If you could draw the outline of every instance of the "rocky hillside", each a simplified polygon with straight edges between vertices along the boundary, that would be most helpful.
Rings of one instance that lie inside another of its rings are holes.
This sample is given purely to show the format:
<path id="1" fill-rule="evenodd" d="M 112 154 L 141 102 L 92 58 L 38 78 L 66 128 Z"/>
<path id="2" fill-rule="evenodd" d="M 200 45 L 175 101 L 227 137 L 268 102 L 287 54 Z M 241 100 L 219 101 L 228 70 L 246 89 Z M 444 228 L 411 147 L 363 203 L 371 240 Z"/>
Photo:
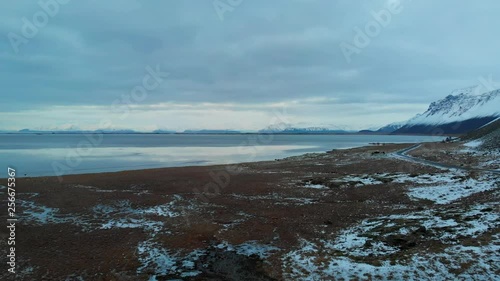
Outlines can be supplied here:
<path id="1" fill-rule="evenodd" d="M 484 150 L 500 150 L 500 118 L 499 118 L 481 128 L 469 133 L 462 138 L 462 140 L 467 141 L 477 140 L 482 141 L 482 144 L 478 147 Z"/>

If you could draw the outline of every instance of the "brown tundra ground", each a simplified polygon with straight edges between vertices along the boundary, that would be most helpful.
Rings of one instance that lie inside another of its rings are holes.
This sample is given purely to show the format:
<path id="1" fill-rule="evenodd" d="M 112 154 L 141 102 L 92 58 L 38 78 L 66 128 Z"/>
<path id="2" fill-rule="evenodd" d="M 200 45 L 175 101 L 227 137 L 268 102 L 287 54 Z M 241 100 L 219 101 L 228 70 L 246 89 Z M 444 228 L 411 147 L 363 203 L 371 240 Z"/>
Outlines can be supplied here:
<path id="1" fill-rule="evenodd" d="M 0 275 L 0 280 L 380 280 L 464 280 L 468 279 L 495 280 L 500 275 L 499 238 L 499 174 L 487 170 L 498 170 L 498 157 L 475 151 L 460 144 L 428 143 L 407 153 L 411 156 L 460 167 L 453 169 L 420 163 L 394 154 L 412 144 L 390 144 L 293 157 L 281 160 L 221 166 L 185 167 L 70 176 L 17 179 L 16 274 L 7 273 L 6 250 L 0 260 L 4 267 Z M 2 220 L 6 221 L 7 188 L 0 186 L 1 200 Z M 8 228 L 1 229 L 0 247 L 7 250 Z"/>

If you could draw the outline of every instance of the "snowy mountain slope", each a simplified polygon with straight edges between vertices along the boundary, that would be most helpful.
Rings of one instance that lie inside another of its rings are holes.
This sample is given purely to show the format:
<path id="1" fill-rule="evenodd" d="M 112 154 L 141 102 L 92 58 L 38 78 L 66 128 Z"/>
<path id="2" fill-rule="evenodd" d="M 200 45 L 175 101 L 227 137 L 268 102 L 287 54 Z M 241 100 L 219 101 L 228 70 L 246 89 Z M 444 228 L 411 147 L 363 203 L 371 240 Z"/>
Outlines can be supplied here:
<path id="1" fill-rule="evenodd" d="M 387 125 L 377 130 L 376 132 L 383 133 L 390 133 L 395 131 L 401 128 L 405 125 L 406 125 L 406 122 L 396 122 Z"/>
<path id="2" fill-rule="evenodd" d="M 410 133 L 426 134 L 431 133 L 454 134 L 461 134 L 469 132 L 485 125 L 500 117 L 500 90 L 497 90 L 481 93 L 476 86 L 454 91 L 444 99 L 431 103 L 427 111 L 414 117 L 406 122 L 406 124 L 393 132 L 397 134 Z"/>
<path id="3" fill-rule="evenodd" d="M 479 95 L 475 95 L 466 93 L 461 93 L 457 95 L 450 95 L 439 101 L 431 103 L 428 109 L 425 113 L 416 116 L 408 121 L 407 124 L 444 124 L 454 122 L 467 120 L 472 118 L 496 116 L 500 116 L 500 90 L 496 90 Z"/>

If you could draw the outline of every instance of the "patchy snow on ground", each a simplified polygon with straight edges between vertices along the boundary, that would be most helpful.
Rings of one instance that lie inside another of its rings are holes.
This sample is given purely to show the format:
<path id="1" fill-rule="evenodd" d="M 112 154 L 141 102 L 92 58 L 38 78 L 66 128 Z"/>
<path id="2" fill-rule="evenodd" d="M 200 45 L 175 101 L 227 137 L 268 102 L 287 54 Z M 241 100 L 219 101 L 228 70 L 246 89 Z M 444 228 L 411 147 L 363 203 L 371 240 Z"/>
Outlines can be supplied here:
<path id="1" fill-rule="evenodd" d="M 288 280 L 320 280 L 325 277 L 328 277 L 325 271 L 324 263 L 320 262 L 317 262 L 318 251 L 317 245 L 309 241 L 303 239 L 299 248 L 291 251 L 283 256 L 282 260 L 284 272 L 284 277 Z"/>
<path id="2" fill-rule="evenodd" d="M 398 252 L 397 248 L 385 244 L 379 241 L 371 241 L 369 238 L 359 234 L 365 234 L 376 227 L 380 227 L 383 222 L 381 221 L 364 221 L 359 225 L 342 231 L 336 239 L 332 242 L 328 241 L 324 243 L 325 247 L 331 249 L 348 253 L 349 255 L 358 257 L 371 255 L 378 256 Z M 369 246 L 370 247 L 369 251 L 365 248 Z"/>
<path id="3" fill-rule="evenodd" d="M 282 259 L 284 277 L 288 280 L 429 280 L 495 280 L 500 268 L 500 234 L 493 232 L 500 226 L 499 203 L 489 203 L 470 206 L 465 209 L 455 208 L 447 208 L 386 216 L 365 220 L 358 224 L 342 231 L 331 241 L 318 240 L 314 241 L 302 240 L 299 247 L 285 254 Z M 489 242 L 481 242 L 474 246 L 465 246 L 460 244 L 457 239 L 473 239 L 488 232 L 494 234 Z M 437 252 L 429 249 L 423 252 L 418 250 L 420 241 L 436 241 L 443 244 L 442 250 Z M 416 239 L 412 246 L 418 251 L 404 252 L 406 248 L 389 245 L 394 241 L 404 241 Z"/>
<path id="4" fill-rule="evenodd" d="M 148 241 L 142 241 L 137 247 L 137 252 L 141 265 L 137 270 L 137 274 L 146 273 L 155 273 L 151 275 L 149 280 L 157 280 L 157 277 L 164 277 L 171 274 L 174 275 L 179 275 L 184 278 L 196 276 L 202 272 L 195 269 L 195 262 L 203 255 L 207 253 L 203 250 L 196 250 L 191 252 L 186 255 L 182 255 L 178 252 L 171 251 L 154 242 Z"/>
<path id="5" fill-rule="evenodd" d="M 479 165 L 478 165 L 480 168 L 500 171 L 500 150 L 495 150 L 497 151 L 490 150 L 492 151 L 482 151 L 478 152 Z"/>
<path id="6" fill-rule="evenodd" d="M 353 179 L 362 178 L 367 184 L 380 184 L 384 182 L 389 183 L 410 183 L 419 184 L 426 185 L 424 184 L 445 183 L 452 183 L 467 176 L 464 172 L 455 170 L 449 170 L 449 171 L 440 173 L 428 174 L 417 174 L 395 173 L 394 174 L 384 173 L 369 175 L 364 175 L 357 177 L 346 177 L 349 178 L 355 178 Z"/>
<path id="7" fill-rule="evenodd" d="M 437 204 L 447 204 L 456 200 L 481 192 L 492 190 L 499 187 L 500 177 L 497 175 L 489 173 L 473 177 L 468 173 L 464 171 L 454 170 L 450 170 L 446 172 L 431 174 L 412 175 L 403 173 L 390 174 L 384 173 L 380 174 L 353 176 L 348 176 L 334 181 L 338 183 L 354 182 L 356 187 L 386 183 L 386 184 L 393 183 L 405 184 L 414 186 L 408 189 L 408 197 L 419 200 L 425 199 L 433 201 Z"/>
<path id="8" fill-rule="evenodd" d="M 183 200 L 181 196 L 175 195 L 173 200 L 168 203 L 145 208 L 133 208 L 130 201 L 124 200 L 117 201 L 111 204 L 107 205 L 100 204 L 93 207 L 94 213 L 97 217 L 101 215 L 119 214 L 124 215 L 141 215 L 145 214 L 150 215 L 155 215 L 165 217 L 176 217 L 181 215 L 180 212 L 175 210 L 179 208 L 182 209 L 187 207 L 178 207 L 179 203 Z"/>
<path id="9" fill-rule="evenodd" d="M 355 183 L 354 187 L 359 187 L 367 185 L 375 185 L 382 184 L 383 182 L 376 178 L 372 177 L 368 175 L 364 175 L 356 176 L 351 175 L 338 179 L 333 182 L 338 183 Z"/>
<path id="10" fill-rule="evenodd" d="M 193 209 L 191 202 L 180 202 L 184 200 L 181 196 L 175 195 L 172 201 L 168 203 L 144 208 L 134 208 L 129 200 L 120 200 L 108 205 L 100 204 L 93 207 L 93 222 L 100 221 L 99 229 L 126 228 L 142 228 L 148 231 L 153 235 L 163 229 L 164 224 L 164 220 L 155 220 L 155 216 L 167 218 L 173 218 L 181 216 L 187 209 Z"/>
<path id="11" fill-rule="evenodd" d="M 110 204 L 100 204 L 93 206 L 90 214 L 60 214 L 58 208 L 52 208 L 41 205 L 29 200 L 19 200 L 19 205 L 23 211 L 19 213 L 20 219 L 24 222 L 28 222 L 34 224 L 50 224 L 69 223 L 80 226 L 85 231 L 93 231 L 97 229 L 130 228 L 141 228 L 150 233 L 153 237 L 165 227 L 165 219 L 158 219 L 156 216 L 160 217 L 173 218 L 180 216 L 188 209 L 193 209 L 191 202 L 180 202 L 184 199 L 180 196 L 174 196 L 173 200 L 166 204 L 143 208 L 134 208 L 129 200 L 124 200 L 115 201 Z M 37 196 L 37 194 L 24 194 L 27 198 Z M 180 205 L 176 204 L 183 203 Z"/>
<path id="12" fill-rule="evenodd" d="M 252 201 L 257 200 L 278 200 L 282 197 L 279 194 L 275 193 L 271 193 L 263 195 L 253 195 L 237 194 L 233 194 L 235 193 L 229 195 L 232 197 L 241 200 L 248 200 Z"/>
<path id="13" fill-rule="evenodd" d="M 39 204 L 38 206 L 34 201 L 25 200 L 18 200 L 21 211 L 18 215 L 23 222 L 29 222 L 35 224 L 63 223 L 75 221 L 76 219 L 73 215 L 65 215 L 64 216 L 59 214 L 59 209 L 47 207 Z"/>
<path id="14" fill-rule="evenodd" d="M 157 244 L 147 241 L 140 243 L 137 248 L 137 253 L 139 256 L 139 260 L 142 265 L 137 269 L 137 273 L 143 273 L 146 268 L 150 269 L 157 275 L 167 275 L 171 273 L 176 273 L 177 267 L 177 259 L 166 249 L 157 245 Z"/>
<path id="15" fill-rule="evenodd" d="M 177 202 L 173 201 L 169 202 L 169 203 L 148 208 L 142 211 L 146 214 L 153 214 L 164 217 L 175 217 L 180 216 L 180 213 L 173 211 L 174 208 Z"/>
<path id="16" fill-rule="evenodd" d="M 269 245 L 264 245 L 260 244 L 256 241 L 248 241 L 239 245 L 231 245 L 224 241 L 216 246 L 216 248 L 223 249 L 230 251 L 235 251 L 237 254 L 247 256 L 257 255 L 259 258 L 264 259 L 268 257 L 272 252 L 279 250 L 279 248 Z"/>
<path id="17" fill-rule="evenodd" d="M 167 249 L 155 242 L 148 240 L 140 243 L 137 247 L 137 252 L 141 265 L 137 270 L 138 274 L 155 272 L 150 276 L 150 280 L 157 280 L 158 277 L 163 278 L 169 275 L 177 275 L 183 278 L 198 276 L 201 272 L 196 267 L 196 262 L 203 256 L 208 254 L 207 250 L 195 250 L 187 254 L 183 254 L 179 251 L 175 251 Z M 216 249 L 230 251 L 240 255 L 251 256 L 255 255 L 263 259 L 267 258 L 272 253 L 280 249 L 270 245 L 264 245 L 260 244 L 256 241 L 248 241 L 239 245 L 232 245 L 226 242 L 223 242 L 215 246 Z"/>
<path id="18" fill-rule="evenodd" d="M 114 214 L 128 214 L 133 213 L 136 211 L 132 208 L 130 200 L 118 200 L 120 201 L 116 201 L 111 204 L 107 205 L 101 204 L 95 205 L 92 209 L 96 218 L 103 216 Z"/>
<path id="19" fill-rule="evenodd" d="M 498 245 L 499 239 L 497 241 L 484 246 L 467 247 L 463 246 L 453 246 L 446 248 L 442 253 L 429 253 L 418 255 L 413 255 L 410 260 L 406 262 L 398 261 L 392 262 L 388 260 L 384 261 L 379 265 L 372 265 L 356 261 L 350 258 L 342 257 L 332 259 L 324 270 L 322 275 L 335 278 L 333 280 L 367 280 L 371 278 L 374 280 L 493 280 L 497 280 L 497 274 L 499 269 L 500 257 L 496 254 L 500 249 Z M 317 279 L 302 279 L 305 280 L 319 280 Z"/>
<path id="20" fill-rule="evenodd" d="M 466 176 L 463 172 L 457 171 L 451 171 L 453 172 L 448 172 L 432 174 L 418 174 L 412 175 L 404 173 L 398 173 L 392 174 L 384 173 L 368 175 L 368 174 L 353 176 L 355 175 L 351 175 L 336 179 L 333 182 L 341 184 L 344 183 L 355 183 L 355 187 L 384 184 L 385 183 L 409 183 L 422 184 L 445 183 L 450 183 L 455 182 L 458 178 Z"/>
<path id="21" fill-rule="evenodd" d="M 377 219 L 388 222 L 395 222 L 398 227 L 403 226 L 403 228 L 408 229 L 408 233 L 419 229 L 423 226 L 426 232 L 428 231 L 432 232 L 434 238 L 439 240 L 445 244 L 454 244 L 459 236 L 475 238 L 479 235 L 496 228 L 500 227 L 500 222 L 499 203 L 490 203 L 486 204 L 478 204 L 470 206 L 466 209 L 456 208 L 429 210 L 402 215 L 392 215 L 385 217 L 381 217 Z M 381 235 L 381 233 L 391 233 L 387 229 L 379 233 L 372 233 L 370 234 Z M 400 231 L 401 234 L 405 234 Z"/>
<path id="22" fill-rule="evenodd" d="M 324 185 L 320 184 L 309 184 L 311 183 L 304 185 L 305 188 L 320 189 L 328 189 L 328 187 Z"/>
<path id="23" fill-rule="evenodd" d="M 483 168 L 496 170 L 499 171 L 500 169 L 500 153 L 497 153 L 497 155 L 493 156 L 491 160 L 487 160 L 480 163 L 479 166 L 479 167 Z"/>
<path id="24" fill-rule="evenodd" d="M 479 140 L 475 140 L 464 144 L 464 148 L 453 152 L 456 156 L 462 154 L 466 154 L 469 156 L 474 156 L 478 161 L 477 167 L 484 169 L 493 170 L 500 170 L 500 149 L 489 149 L 479 148 L 483 145 L 483 141 Z"/>
<path id="25" fill-rule="evenodd" d="M 155 232 L 159 232 L 164 227 L 162 222 L 143 219 L 127 218 L 120 218 L 118 219 L 112 219 L 101 225 L 100 229 L 126 228 L 142 228 L 149 231 Z"/>
<path id="26" fill-rule="evenodd" d="M 388 175 L 387 177 L 393 180 L 394 183 L 409 183 L 425 185 L 425 184 L 446 183 L 452 183 L 456 181 L 459 177 L 466 176 L 461 172 L 455 171 L 453 172 L 449 172 L 433 174 L 426 174 L 414 175 L 402 174 Z"/>
<path id="27" fill-rule="evenodd" d="M 483 143 L 483 141 L 479 140 L 475 140 L 468 142 L 464 144 L 464 146 L 472 148 L 476 148 L 482 145 Z"/>
<path id="28" fill-rule="evenodd" d="M 447 204 L 456 200 L 467 197 L 476 193 L 482 192 L 495 189 L 499 187 L 499 177 L 495 175 L 485 174 L 476 179 L 470 178 L 455 180 L 451 182 L 422 187 L 416 187 L 410 188 L 408 194 L 411 198 L 418 199 L 422 199 L 434 201 L 437 204 Z"/>

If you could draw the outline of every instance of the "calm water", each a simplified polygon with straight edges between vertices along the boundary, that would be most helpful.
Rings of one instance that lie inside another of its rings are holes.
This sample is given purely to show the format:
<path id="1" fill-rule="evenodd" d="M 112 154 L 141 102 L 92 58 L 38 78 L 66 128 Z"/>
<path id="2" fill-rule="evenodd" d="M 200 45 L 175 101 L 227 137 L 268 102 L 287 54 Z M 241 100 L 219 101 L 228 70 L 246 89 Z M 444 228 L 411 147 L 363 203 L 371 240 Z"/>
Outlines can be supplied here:
<path id="1" fill-rule="evenodd" d="M 19 135 L 0 134 L 0 163 L 4 172 L 0 172 L 0 178 L 5 178 L 8 166 L 16 168 L 19 175 L 36 176 L 46 176 L 140 169 L 164 167 L 221 164 L 267 160 L 297 155 L 310 152 L 324 152 L 330 150 L 363 146 L 373 142 L 411 143 L 415 142 L 440 141 L 440 137 L 420 136 L 376 136 L 354 135 L 277 135 L 271 136 L 245 135 L 120 135 Z"/>

